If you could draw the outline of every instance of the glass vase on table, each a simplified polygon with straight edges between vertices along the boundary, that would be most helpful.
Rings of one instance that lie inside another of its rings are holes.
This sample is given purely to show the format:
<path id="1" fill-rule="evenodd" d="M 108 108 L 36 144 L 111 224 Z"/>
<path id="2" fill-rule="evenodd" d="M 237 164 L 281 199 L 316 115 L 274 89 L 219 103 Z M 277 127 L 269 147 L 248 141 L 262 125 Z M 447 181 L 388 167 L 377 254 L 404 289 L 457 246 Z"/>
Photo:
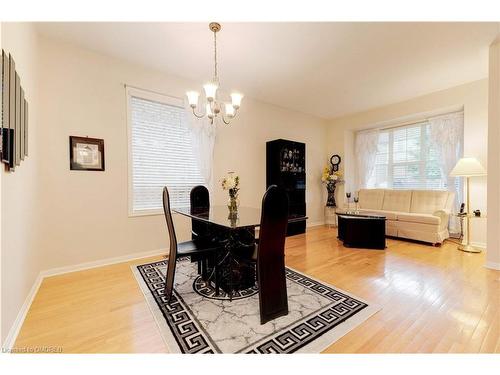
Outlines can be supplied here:
<path id="1" fill-rule="evenodd" d="M 238 196 L 240 180 L 238 175 L 235 175 L 234 172 L 228 172 L 228 175 L 222 179 L 222 188 L 228 191 L 229 195 L 229 199 L 227 204 L 229 212 L 229 219 L 237 217 L 238 211 L 239 201 Z"/>
<path id="2" fill-rule="evenodd" d="M 346 192 L 347 204 L 347 213 L 350 213 L 350 204 L 351 192 Z"/>
<path id="3" fill-rule="evenodd" d="M 229 199 L 228 201 L 229 219 L 233 219 L 237 217 L 239 204 L 240 204 L 238 197 L 237 189 L 229 189 Z"/>
<path id="4" fill-rule="evenodd" d="M 359 196 L 355 196 L 353 199 L 355 203 L 355 214 L 358 214 L 359 212 L 359 204 L 358 206 L 359 200 Z"/>

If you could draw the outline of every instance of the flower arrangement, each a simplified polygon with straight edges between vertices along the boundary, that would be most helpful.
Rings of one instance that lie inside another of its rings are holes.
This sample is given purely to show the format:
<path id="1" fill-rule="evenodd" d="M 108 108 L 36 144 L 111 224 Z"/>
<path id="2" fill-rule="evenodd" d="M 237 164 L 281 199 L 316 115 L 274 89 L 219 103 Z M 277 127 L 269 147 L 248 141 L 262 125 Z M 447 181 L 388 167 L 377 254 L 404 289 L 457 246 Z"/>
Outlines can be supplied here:
<path id="1" fill-rule="evenodd" d="M 228 172 L 228 176 L 224 177 L 222 180 L 222 188 L 229 191 L 230 196 L 236 196 L 239 190 L 239 184 L 240 180 L 238 175 L 234 175 L 234 172 Z"/>
<path id="2" fill-rule="evenodd" d="M 240 180 L 239 176 L 234 174 L 234 172 L 228 172 L 227 176 L 223 178 L 221 183 L 223 190 L 227 190 L 229 193 L 229 197 L 228 206 L 230 213 L 236 213 L 238 208 L 239 203 L 238 196 Z"/>
<path id="3" fill-rule="evenodd" d="M 326 185 L 328 196 L 326 205 L 330 207 L 336 207 L 335 196 L 335 191 L 337 184 L 340 184 L 344 182 L 342 178 L 343 176 L 342 172 L 338 171 L 333 171 L 333 167 L 325 166 L 323 170 L 322 176 L 321 178 L 322 182 Z"/>
<path id="4" fill-rule="evenodd" d="M 326 166 L 325 166 L 323 170 L 322 177 L 322 182 L 325 183 L 339 183 L 343 182 L 342 179 L 343 174 L 339 171 L 332 171 L 330 167 Z"/>

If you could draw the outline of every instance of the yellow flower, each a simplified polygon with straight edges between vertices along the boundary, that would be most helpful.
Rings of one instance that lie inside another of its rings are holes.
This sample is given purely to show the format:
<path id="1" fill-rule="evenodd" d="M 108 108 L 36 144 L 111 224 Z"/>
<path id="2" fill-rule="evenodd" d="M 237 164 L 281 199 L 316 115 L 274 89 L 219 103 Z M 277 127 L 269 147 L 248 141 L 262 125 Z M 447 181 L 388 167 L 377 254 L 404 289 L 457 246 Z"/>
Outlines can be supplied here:
<path id="1" fill-rule="evenodd" d="M 328 180 L 330 176 L 330 171 L 328 166 L 325 166 L 323 170 L 322 177 L 322 181 L 324 182 Z"/>

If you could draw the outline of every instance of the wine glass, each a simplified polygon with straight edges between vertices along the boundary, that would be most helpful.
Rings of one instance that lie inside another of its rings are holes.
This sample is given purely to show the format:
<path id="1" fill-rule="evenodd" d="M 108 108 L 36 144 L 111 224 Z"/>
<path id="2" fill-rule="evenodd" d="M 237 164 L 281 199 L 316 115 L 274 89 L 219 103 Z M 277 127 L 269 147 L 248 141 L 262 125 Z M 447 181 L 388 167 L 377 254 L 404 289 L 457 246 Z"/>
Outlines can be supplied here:
<path id="1" fill-rule="evenodd" d="M 355 212 L 358 213 L 358 206 L 359 198 L 360 197 L 356 196 L 352 199 L 354 199 L 355 205 Z"/>
<path id="2" fill-rule="evenodd" d="M 350 210 L 350 204 L 351 192 L 346 192 L 347 201 L 348 207 L 348 213 Z"/>

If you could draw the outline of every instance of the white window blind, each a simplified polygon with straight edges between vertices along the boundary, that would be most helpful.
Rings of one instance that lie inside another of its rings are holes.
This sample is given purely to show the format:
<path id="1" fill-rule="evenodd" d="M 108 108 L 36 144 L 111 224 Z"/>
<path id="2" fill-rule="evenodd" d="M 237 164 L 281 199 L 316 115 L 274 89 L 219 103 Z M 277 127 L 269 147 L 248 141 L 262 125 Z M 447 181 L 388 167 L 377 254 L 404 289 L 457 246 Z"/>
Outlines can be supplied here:
<path id="1" fill-rule="evenodd" d="M 430 140 L 430 124 L 425 122 L 380 131 L 375 166 L 373 172 L 368 181 L 368 188 L 414 189 L 443 190 L 447 189 L 448 178 L 442 172 L 438 158 L 438 152 Z"/>
<path id="2" fill-rule="evenodd" d="M 129 120 L 129 156 L 131 164 L 131 181 L 129 181 L 131 193 L 130 206 L 132 214 L 151 213 L 162 212 L 162 191 L 164 186 L 168 186 L 172 208 L 190 206 L 189 193 L 194 186 L 206 184 L 200 173 L 193 151 L 190 136 L 185 119 L 181 100 L 138 90 L 128 90 Z"/>

